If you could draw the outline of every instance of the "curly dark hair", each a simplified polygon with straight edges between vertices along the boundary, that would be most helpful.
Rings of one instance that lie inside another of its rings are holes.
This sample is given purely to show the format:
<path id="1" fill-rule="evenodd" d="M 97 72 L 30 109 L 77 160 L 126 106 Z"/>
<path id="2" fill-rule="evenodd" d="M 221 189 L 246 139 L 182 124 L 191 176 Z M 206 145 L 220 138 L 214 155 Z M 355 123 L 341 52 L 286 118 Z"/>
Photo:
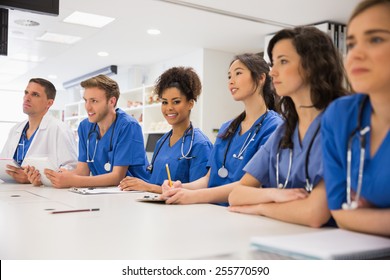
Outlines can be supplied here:
<path id="1" fill-rule="evenodd" d="M 304 71 L 304 78 L 310 86 L 311 92 L 311 99 L 314 107 L 318 109 L 324 109 L 335 99 L 346 94 L 346 90 L 344 86 L 346 79 L 345 72 L 340 54 L 327 34 L 314 27 L 305 26 L 289 29 L 284 29 L 276 33 L 269 43 L 267 51 L 272 65 L 272 52 L 275 46 L 280 40 L 291 39 L 292 43 L 300 57 L 301 61 L 301 65 Z M 281 142 L 281 148 L 293 148 L 292 137 L 293 133 L 298 121 L 298 115 L 294 103 L 290 97 L 282 97 L 278 104 L 278 108 L 285 120 L 286 124 L 286 130 Z"/>
<path id="2" fill-rule="evenodd" d="M 188 100 L 192 100 L 197 101 L 198 96 L 201 94 L 202 87 L 201 82 L 199 77 L 192 67 L 174 67 L 167 70 L 157 79 L 155 87 L 155 92 L 161 99 L 163 91 L 173 87 L 178 89 Z"/>
<path id="3" fill-rule="evenodd" d="M 252 79 L 255 85 L 254 90 L 255 92 L 259 86 L 259 82 L 262 76 L 265 75 L 265 82 L 263 88 L 260 92 L 268 109 L 275 110 L 275 97 L 276 95 L 272 84 L 272 80 L 269 74 L 270 68 L 266 61 L 262 58 L 264 57 L 260 54 L 254 53 L 243 53 L 245 54 L 236 55 L 231 62 L 230 66 L 236 61 L 238 60 L 246 66 L 250 70 Z M 246 118 L 246 112 L 244 111 L 233 120 L 229 126 L 227 130 L 217 137 L 219 137 L 223 139 L 227 139 L 233 135 L 242 121 Z"/>

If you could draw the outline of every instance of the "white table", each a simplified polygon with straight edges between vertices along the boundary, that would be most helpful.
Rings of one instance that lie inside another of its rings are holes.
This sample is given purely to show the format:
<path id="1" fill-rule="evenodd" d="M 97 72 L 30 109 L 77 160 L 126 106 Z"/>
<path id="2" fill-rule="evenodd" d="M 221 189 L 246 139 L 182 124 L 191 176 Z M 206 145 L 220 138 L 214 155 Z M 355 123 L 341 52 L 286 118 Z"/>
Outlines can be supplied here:
<path id="1" fill-rule="evenodd" d="M 34 187 L 30 185 L 8 184 L 0 184 L 0 259 L 120 259 L 217 259 L 232 255 L 242 255 L 250 250 L 250 237 L 258 235 L 270 235 L 306 232 L 325 229 L 314 229 L 282 222 L 262 217 L 229 212 L 225 207 L 207 204 L 187 205 L 171 205 L 137 202 L 136 198 L 142 197 L 146 193 L 83 195 L 70 192 L 66 189 L 57 189 L 46 187 Z M 83 208 L 100 208 L 100 211 L 59 214 L 51 214 L 49 209 L 61 210 L 78 209 Z"/>

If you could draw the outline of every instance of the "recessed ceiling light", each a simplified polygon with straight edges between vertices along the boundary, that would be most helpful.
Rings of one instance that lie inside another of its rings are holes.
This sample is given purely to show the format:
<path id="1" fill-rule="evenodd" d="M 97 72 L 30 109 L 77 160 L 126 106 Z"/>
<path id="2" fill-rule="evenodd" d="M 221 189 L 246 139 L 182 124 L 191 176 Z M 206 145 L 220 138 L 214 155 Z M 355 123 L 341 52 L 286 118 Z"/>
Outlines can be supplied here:
<path id="1" fill-rule="evenodd" d="M 75 11 L 70 15 L 63 20 L 64 22 L 77 24 L 100 28 L 108 24 L 114 20 L 116 19 L 114 18 L 87 13 L 86 13 Z"/>
<path id="2" fill-rule="evenodd" d="M 17 19 L 19 20 L 15 20 L 14 22 L 19 25 L 24 26 L 39 26 L 40 24 L 41 23 L 32 20 L 24 19 Z"/>
<path id="3" fill-rule="evenodd" d="M 46 32 L 41 37 L 37 37 L 36 39 L 41 41 L 45 41 L 59 43 L 68 44 L 72 44 L 80 40 L 82 38 L 80 37 L 73 36 L 67 35 L 54 33 Z"/>
<path id="4" fill-rule="evenodd" d="M 148 29 L 147 32 L 149 35 L 158 35 L 162 32 L 160 30 L 156 29 Z"/>
<path id="5" fill-rule="evenodd" d="M 105 57 L 109 55 L 109 53 L 104 51 L 101 51 L 97 53 L 98 56 Z"/>
<path id="6" fill-rule="evenodd" d="M 51 74 L 49 74 L 48 77 L 50 79 L 57 79 L 58 78 L 57 75 Z"/>

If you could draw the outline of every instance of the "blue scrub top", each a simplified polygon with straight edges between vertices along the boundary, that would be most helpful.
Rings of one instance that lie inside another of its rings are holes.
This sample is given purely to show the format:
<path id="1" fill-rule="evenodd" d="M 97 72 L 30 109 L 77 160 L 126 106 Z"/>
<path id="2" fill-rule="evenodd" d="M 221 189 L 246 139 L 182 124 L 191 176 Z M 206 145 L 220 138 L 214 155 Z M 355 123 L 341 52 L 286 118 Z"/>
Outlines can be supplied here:
<path id="1" fill-rule="evenodd" d="M 353 95 L 341 98 L 333 102 L 326 111 L 323 118 L 321 131 L 323 139 L 323 150 L 325 179 L 328 203 L 330 210 L 337 210 L 342 208 L 342 203 L 346 202 L 347 157 L 348 140 L 353 130 L 357 127 L 359 111 L 359 107 L 363 100 L 365 95 L 359 94 Z M 370 154 L 370 144 L 371 132 L 366 133 L 366 151 L 365 155 L 361 196 L 362 197 L 379 208 L 390 208 L 390 178 L 389 174 L 390 158 L 390 131 L 388 131 L 386 136 L 373 157 Z M 360 156 L 360 143 L 358 133 L 353 137 L 352 148 L 351 183 L 352 188 L 356 193 Z M 363 108 L 362 121 L 361 127 L 364 128 L 370 124 L 372 109 L 369 99 Z"/>
<path id="2" fill-rule="evenodd" d="M 229 172 L 227 178 L 222 178 L 218 175 L 218 171 L 221 167 L 224 159 L 224 155 L 230 139 L 222 139 L 218 137 L 215 142 L 214 147 L 211 153 L 208 165 L 211 169 L 208 187 L 215 187 L 231 183 L 240 180 L 244 173 L 243 168 L 247 163 L 263 144 L 267 141 L 270 136 L 282 121 L 280 115 L 273 111 L 269 110 L 264 120 L 260 129 L 255 137 L 243 154 L 243 159 L 238 159 L 233 157 L 234 154 L 238 154 L 240 150 L 243 146 L 250 133 L 249 139 L 251 138 L 255 130 L 257 124 L 261 122 L 263 116 L 260 116 L 258 120 L 252 125 L 251 129 L 250 129 L 240 136 L 241 125 L 234 134 L 226 156 L 225 167 Z M 219 130 L 222 134 L 226 130 L 232 121 L 224 123 Z"/>
<path id="3" fill-rule="evenodd" d="M 149 174 L 145 171 L 148 164 L 145 150 L 142 129 L 136 120 L 120 109 L 116 109 L 117 118 L 115 123 L 112 124 L 108 130 L 98 142 L 96 146 L 96 140 L 100 130 L 97 126 L 95 132 L 93 132 L 96 124 L 89 122 L 87 118 L 81 122 L 78 128 L 79 142 L 79 154 L 78 161 L 87 163 L 92 175 L 96 175 L 105 174 L 111 172 L 114 166 L 129 166 L 126 176 L 131 176 L 140 178 L 144 180 L 148 180 Z M 106 171 L 103 166 L 109 161 L 111 165 L 111 171 Z M 94 158 L 94 162 L 87 162 L 87 158 L 91 161 L 96 148 L 96 153 Z M 87 140 L 89 138 L 89 153 L 87 156 Z M 111 150 L 110 149 L 111 136 L 112 139 Z"/>
<path id="4" fill-rule="evenodd" d="M 182 141 L 183 138 L 179 139 L 171 148 L 169 145 L 169 139 L 171 135 L 170 131 L 160 138 L 156 144 L 155 151 L 152 174 L 149 180 L 150 183 L 160 185 L 167 179 L 167 174 L 165 166 L 167 163 L 169 166 L 171 178 L 173 181 L 179 180 L 183 183 L 187 183 L 198 179 L 206 175 L 208 170 L 207 163 L 213 145 L 204 133 L 196 127 L 192 130 L 188 131 L 184 137 L 184 145 Z M 191 150 L 187 156 L 192 158 L 190 159 L 183 159 L 181 150 L 183 144 L 183 154 L 186 155 L 190 149 L 192 133 L 194 133 L 194 138 Z"/>
<path id="5" fill-rule="evenodd" d="M 279 162 L 279 183 L 284 185 L 287 175 L 289 167 L 290 149 L 279 149 L 279 144 L 285 132 L 285 124 L 279 126 L 266 144 L 260 148 L 260 149 L 247 164 L 243 170 L 255 177 L 261 183 L 263 187 L 277 187 L 276 174 L 276 157 L 278 150 L 280 151 Z M 298 133 L 298 124 L 293 132 L 293 148 L 291 172 L 286 188 L 304 188 L 306 185 L 306 174 L 305 169 L 306 161 L 306 157 L 310 143 L 319 127 L 322 114 L 319 114 L 314 120 L 309 127 L 301 144 Z M 323 179 L 323 167 L 321 147 L 321 136 L 318 132 L 311 147 L 309 156 L 308 169 L 308 174 L 310 182 L 315 186 Z"/>

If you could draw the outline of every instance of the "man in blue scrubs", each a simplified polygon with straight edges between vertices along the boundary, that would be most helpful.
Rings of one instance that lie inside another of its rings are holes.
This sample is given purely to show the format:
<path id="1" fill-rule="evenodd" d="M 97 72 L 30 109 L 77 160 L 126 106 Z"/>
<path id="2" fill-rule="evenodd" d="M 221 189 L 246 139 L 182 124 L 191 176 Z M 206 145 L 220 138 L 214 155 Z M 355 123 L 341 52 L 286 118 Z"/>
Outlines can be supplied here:
<path id="1" fill-rule="evenodd" d="M 146 170 L 148 163 L 144 147 L 143 137 L 141 128 L 137 121 L 120 109 L 115 109 L 119 95 L 119 88 L 116 82 L 104 75 L 99 75 L 82 82 L 81 86 L 85 89 L 84 93 L 85 107 L 88 117 L 80 123 L 78 130 L 79 140 L 79 152 L 77 168 L 72 171 L 61 170 L 63 172 L 56 172 L 52 170 L 47 170 L 46 174 L 51 181 L 54 187 L 60 188 L 67 187 L 82 187 L 91 186 L 98 187 L 118 185 L 125 176 L 132 176 L 144 179 L 148 179 L 148 174 Z"/>

